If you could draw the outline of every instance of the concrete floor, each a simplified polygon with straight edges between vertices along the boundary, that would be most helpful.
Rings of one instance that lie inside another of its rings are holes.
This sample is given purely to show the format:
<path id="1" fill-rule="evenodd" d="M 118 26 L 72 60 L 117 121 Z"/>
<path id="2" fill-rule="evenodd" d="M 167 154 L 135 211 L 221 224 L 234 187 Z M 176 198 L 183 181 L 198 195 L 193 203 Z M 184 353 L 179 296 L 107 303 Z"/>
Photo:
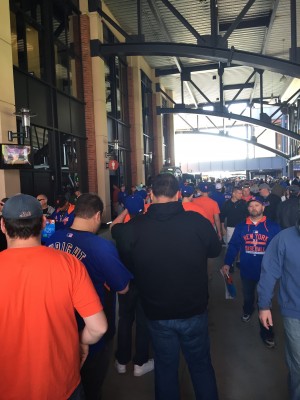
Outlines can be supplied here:
<path id="1" fill-rule="evenodd" d="M 236 300 L 225 300 L 224 283 L 218 268 L 222 265 L 223 255 L 218 258 L 209 261 L 209 284 L 210 290 L 209 313 L 209 327 L 211 342 L 211 353 L 216 375 L 220 400 L 288 400 L 287 377 L 287 371 L 284 359 L 284 337 L 282 323 L 277 304 L 274 304 L 274 316 L 276 349 L 266 349 L 259 336 L 259 327 L 256 311 L 248 323 L 243 323 L 240 319 L 242 312 L 242 298 L 239 271 L 235 271 L 233 277 L 238 293 Z M 154 400 L 154 374 L 151 372 L 141 377 L 134 377 L 132 373 L 132 365 L 128 366 L 126 374 L 120 375 L 116 372 L 112 360 L 103 389 L 103 400 Z M 195 399 L 186 364 L 182 358 L 179 371 L 181 386 L 181 400 L 191 400 Z"/>

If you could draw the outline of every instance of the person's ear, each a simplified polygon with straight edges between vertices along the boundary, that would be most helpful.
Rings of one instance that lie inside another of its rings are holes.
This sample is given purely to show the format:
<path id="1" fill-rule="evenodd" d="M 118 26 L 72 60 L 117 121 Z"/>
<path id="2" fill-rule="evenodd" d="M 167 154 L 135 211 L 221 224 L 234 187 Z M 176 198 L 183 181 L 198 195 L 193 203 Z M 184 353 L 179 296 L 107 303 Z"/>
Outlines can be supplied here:
<path id="1" fill-rule="evenodd" d="M 5 223 L 3 218 L 1 218 L 1 232 L 2 230 L 3 234 L 7 234 L 6 233 Z"/>

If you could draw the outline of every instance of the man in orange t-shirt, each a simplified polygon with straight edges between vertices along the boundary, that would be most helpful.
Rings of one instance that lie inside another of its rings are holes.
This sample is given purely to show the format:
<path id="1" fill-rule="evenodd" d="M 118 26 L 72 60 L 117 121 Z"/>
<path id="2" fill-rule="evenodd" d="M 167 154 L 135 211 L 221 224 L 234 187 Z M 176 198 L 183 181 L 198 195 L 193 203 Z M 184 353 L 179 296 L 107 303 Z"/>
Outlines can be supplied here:
<path id="1" fill-rule="evenodd" d="M 194 211 L 200 214 L 206 218 L 209 219 L 209 215 L 208 214 L 202 206 L 194 203 L 193 200 L 194 188 L 191 186 L 189 186 L 188 185 L 181 189 L 182 203 L 182 205 L 186 212 L 187 211 Z"/>
<path id="2" fill-rule="evenodd" d="M 41 246 L 40 241 L 41 231 L 46 222 L 40 203 L 32 196 L 20 194 L 9 199 L 3 208 L 3 217 L 1 221 L 1 228 L 7 239 L 8 249 L 0 253 L 1 276 L 0 281 L 0 338 L 3 345 L 0 355 L 1 374 L 0 385 L 0 397 L 4 399 L 26 399 L 30 400 L 53 399 L 58 400 L 75 399 L 79 400 L 84 398 L 80 380 L 80 368 L 88 353 L 88 345 L 98 341 L 107 329 L 107 323 L 100 300 L 82 263 L 70 254 Z M 85 321 L 85 328 L 78 334 L 74 310 L 75 308 Z"/>
<path id="3" fill-rule="evenodd" d="M 210 198 L 209 197 L 210 186 L 207 182 L 203 182 L 199 184 L 199 188 L 201 195 L 201 196 L 193 199 L 193 203 L 203 208 L 207 214 L 209 220 L 215 228 L 219 237 L 220 241 L 222 238 L 221 226 L 220 219 L 220 210 L 217 202 Z"/>

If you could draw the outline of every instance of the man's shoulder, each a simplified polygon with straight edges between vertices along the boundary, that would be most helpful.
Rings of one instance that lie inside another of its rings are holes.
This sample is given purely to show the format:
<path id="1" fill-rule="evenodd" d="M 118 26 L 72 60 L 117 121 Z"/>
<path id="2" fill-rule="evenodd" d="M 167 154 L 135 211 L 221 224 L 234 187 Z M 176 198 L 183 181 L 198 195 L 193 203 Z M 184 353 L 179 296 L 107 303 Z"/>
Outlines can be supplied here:
<path id="1" fill-rule="evenodd" d="M 280 225 L 276 222 L 268 218 L 266 220 L 266 225 L 269 230 L 272 230 L 270 231 L 274 233 L 278 233 L 282 230 L 281 229 Z"/>

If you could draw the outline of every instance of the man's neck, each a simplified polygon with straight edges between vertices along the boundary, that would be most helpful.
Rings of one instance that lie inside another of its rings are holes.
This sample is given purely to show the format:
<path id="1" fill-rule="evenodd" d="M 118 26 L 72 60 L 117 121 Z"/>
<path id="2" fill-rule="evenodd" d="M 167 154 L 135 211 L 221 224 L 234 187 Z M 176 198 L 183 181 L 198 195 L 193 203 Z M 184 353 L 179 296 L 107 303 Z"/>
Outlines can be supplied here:
<path id="1" fill-rule="evenodd" d="M 156 197 L 157 196 L 153 195 L 153 203 L 161 204 L 171 202 L 178 201 L 178 194 L 175 195 L 175 196 L 171 198 L 169 197 L 164 196 L 160 196 Z"/>
<path id="2" fill-rule="evenodd" d="M 188 197 L 183 197 L 182 199 L 182 203 L 186 203 L 191 201 L 192 200 Z"/>
<path id="3" fill-rule="evenodd" d="M 84 219 L 79 217 L 75 217 L 74 221 L 71 227 L 71 229 L 93 233 L 95 233 L 94 230 L 94 224 L 88 219 Z"/>
<path id="4" fill-rule="evenodd" d="M 41 238 L 40 236 L 36 237 L 31 237 L 27 239 L 23 239 L 17 238 L 16 239 L 10 238 L 6 235 L 7 243 L 7 248 L 23 248 L 40 246 L 41 244 Z"/>
<path id="5" fill-rule="evenodd" d="M 263 214 L 260 215 L 255 217 L 250 216 L 250 219 L 256 226 L 263 217 Z"/>

